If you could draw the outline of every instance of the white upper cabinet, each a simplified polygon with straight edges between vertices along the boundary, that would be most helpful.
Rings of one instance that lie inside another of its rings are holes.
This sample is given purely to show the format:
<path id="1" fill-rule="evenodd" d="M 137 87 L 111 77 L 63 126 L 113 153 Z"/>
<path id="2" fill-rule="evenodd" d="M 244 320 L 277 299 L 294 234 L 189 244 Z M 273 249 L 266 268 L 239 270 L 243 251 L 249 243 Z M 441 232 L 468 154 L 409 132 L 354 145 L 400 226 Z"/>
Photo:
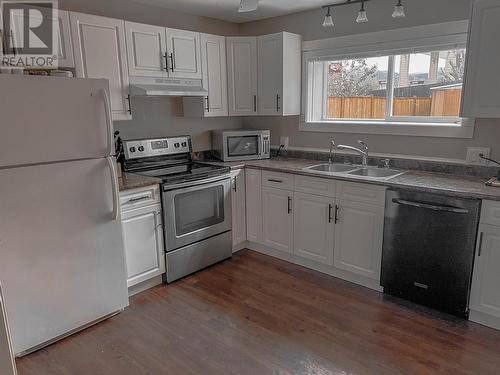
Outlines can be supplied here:
<path id="1" fill-rule="evenodd" d="M 301 108 L 301 44 L 302 40 L 300 35 L 283 32 L 284 33 L 271 34 L 258 37 L 258 111 L 260 115 L 299 115 Z"/>
<path id="2" fill-rule="evenodd" d="M 108 79 L 110 88 L 110 96 L 113 120 L 128 120 L 132 119 L 129 99 L 128 101 L 129 76 L 126 52 L 125 33 L 124 21 L 110 18 L 71 12 L 70 15 L 71 31 L 75 57 L 75 63 L 77 78 L 101 78 Z"/>
<path id="3" fill-rule="evenodd" d="M 217 117 L 228 116 L 227 80 L 226 63 L 226 38 L 222 36 L 201 34 L 201 46 L 202 78 L 203 88 L 208 91 L 208 96 L 204 98 L 194 97 L 184 97 L 184 115 L 198 117 Z"/>
<path id="4" fill-rule="evenodd" d="M 201 64 L 200 34 L 196 32 L 173 29 L 168 28 L 166 31 L 167 41 L 167 50 L 169 61 L 169 65 L 170 77 L 179 78 L 202 79 Z"/>
<path id="5" fill-rule="evenodd" d="M 226 41 L 228 83 L 228 94 L 229 116 L 245 116 L 257 114 L 257 39 L 254 37 L 228 37 Z"/>
<path id="6" fill-rule="evenodd" d="M 130 76 L 155 77 L 168 77 L 167 55 L 166 46 L 166 33 L 164 27 L 141 24 L 129 22 L 125 22 L 128 63 Z"/>
<path id="7" fill-rule="evenodd" d="M 500 2 L 496 0 L 476 0 L 473 4 L 473 10 L 470 25 L 464 95 L 462 105 L 462 117 L 500 118 L 500 76 L 497 71 L 500 64 L 500 44 L 497 39 L 500 34 Z"/>

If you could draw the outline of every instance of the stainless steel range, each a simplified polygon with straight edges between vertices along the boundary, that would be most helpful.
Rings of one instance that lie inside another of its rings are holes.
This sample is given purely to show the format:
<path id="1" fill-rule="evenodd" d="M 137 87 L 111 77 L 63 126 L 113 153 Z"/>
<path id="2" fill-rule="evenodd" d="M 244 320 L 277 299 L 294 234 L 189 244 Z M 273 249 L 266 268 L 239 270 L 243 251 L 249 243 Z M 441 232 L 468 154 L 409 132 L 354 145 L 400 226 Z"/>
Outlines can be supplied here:
<path id="1" fill-rule="evenodd" d="M 125 171 L 141 175 L 162 178 L 162 199 L 166 253 L 166 281 L 171 282 L 232 256 L 232 228 L 230 186 L 230 171 L 228 167 L 214 166 L 193 162 L 191 155 L 192 148 L 190 136 L 124 141 L 125 161 Z"/>

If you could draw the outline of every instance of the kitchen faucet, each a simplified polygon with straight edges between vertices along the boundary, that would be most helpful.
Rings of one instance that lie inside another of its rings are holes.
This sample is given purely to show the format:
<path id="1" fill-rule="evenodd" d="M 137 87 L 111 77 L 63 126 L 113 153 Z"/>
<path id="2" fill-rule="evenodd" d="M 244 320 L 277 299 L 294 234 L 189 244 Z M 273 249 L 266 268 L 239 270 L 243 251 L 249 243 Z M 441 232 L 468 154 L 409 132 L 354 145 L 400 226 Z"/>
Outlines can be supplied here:
<path id="1" fill-rule="evenodd" d="M 358 153 L 362 156 L 362 165 L 364 166 L 368 166 L 368 158 L 369 154 L 368 151 L 369 151 L 368 147 L 366 143 L 360 140 L 357 142 L 360 144 L 361 148 L 359 148 L 347 145 L 339 145 L 335 146 L 334 142 L 332 140 L 332 145 L 338 149 L 341 150 L 349 150 L 354 151 Z"/>
<path id="2" fill-rule="evenodd" d="M 330 143 L 330 147 L 328 163 L 331 164 L 333 163 L 333 148 L 337 147 L 336 146 L 335 141 L 333 138 Z"/>

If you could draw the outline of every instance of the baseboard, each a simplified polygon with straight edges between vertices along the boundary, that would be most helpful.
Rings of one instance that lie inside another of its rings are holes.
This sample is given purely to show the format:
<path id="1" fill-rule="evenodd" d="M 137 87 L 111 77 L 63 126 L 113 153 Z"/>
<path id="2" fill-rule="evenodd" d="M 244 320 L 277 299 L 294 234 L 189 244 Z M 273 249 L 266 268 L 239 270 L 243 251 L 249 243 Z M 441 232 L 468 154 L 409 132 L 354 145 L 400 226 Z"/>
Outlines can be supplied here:
<path id="1" fill-rule="evenodd" d="M 131 297 L 137 294 L 147 290 L 155 286 L 159 285 L 163 283 L 161 275 L 132 286 L 128 288 L 128 293 L 129 297 Z"/>
<path id="2" fill-rule="evenodd" d="M 374 280 L 335 268 L 335 267 L 322 264 L 291 254 L 276 250 L 261 244 L 249 241 L 247 241 L 245 248 L 270 256 L 310 269 L 357 284 L 379 292 L 383 292 L 383 288 L 379 285 L 379 281 Z"/>
<path id="3" fill-rule="evenodd" d="M 244 242 L 234 245 L 233 244 L 233 248 L 232 252 L 235 253 L 246 248 L 247 248 L 247 241 L 244 241 Z"/>
<path id="4" fill-rule="evenodd" d="M 500 330 L 500 318 L 477 311 L 473 310 L 470 310 L 469 320 L 482 325 L 498 330 Z"/>

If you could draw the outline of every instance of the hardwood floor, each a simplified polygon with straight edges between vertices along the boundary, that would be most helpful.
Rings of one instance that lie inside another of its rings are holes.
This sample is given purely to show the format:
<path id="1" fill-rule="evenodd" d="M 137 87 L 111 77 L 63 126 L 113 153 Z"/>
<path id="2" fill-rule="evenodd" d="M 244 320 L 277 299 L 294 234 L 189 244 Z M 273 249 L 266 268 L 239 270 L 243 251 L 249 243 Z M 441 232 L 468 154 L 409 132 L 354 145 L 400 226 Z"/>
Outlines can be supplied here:
<path id="1" fill-rule="evenodd" d="M 65 340 L 17 361 L 19 375 L 94 374 L 322 374 L 500 374 L 500 332 L 388 298 L 379 293 L 245 249 L 227 261 L 168 286 L 159 286 L 132 298 L 130 307 L 120 315 Z"/>

